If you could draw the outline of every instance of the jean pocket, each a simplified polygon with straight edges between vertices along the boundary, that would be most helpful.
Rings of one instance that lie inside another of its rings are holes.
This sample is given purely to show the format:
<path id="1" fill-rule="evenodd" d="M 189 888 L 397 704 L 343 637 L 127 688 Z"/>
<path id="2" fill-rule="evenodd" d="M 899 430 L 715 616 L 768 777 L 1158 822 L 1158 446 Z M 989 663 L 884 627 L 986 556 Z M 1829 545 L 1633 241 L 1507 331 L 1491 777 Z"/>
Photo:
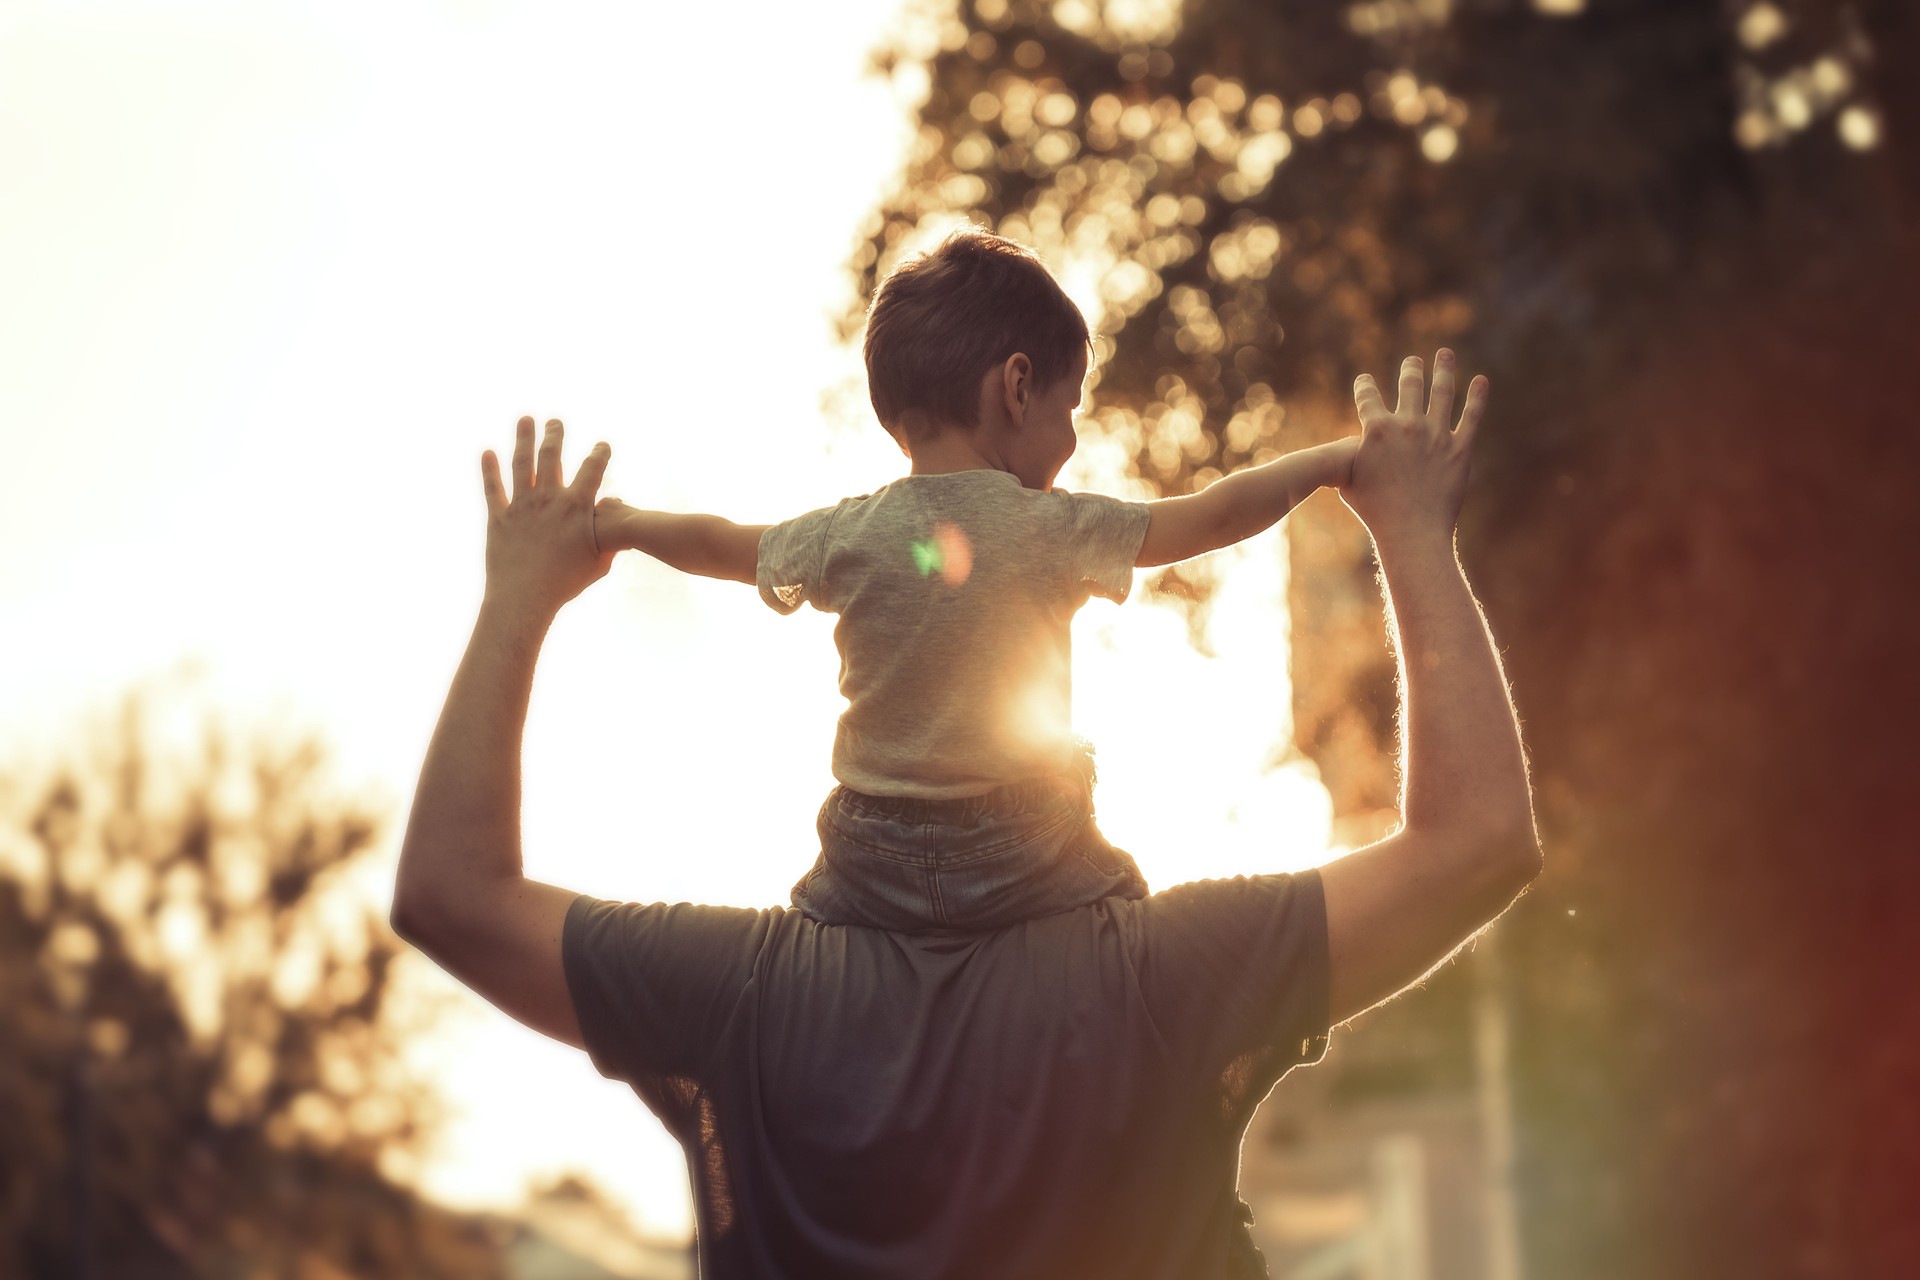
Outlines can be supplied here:
<path id="1" fill-rule="evenodd" d="M 920 825 L 865 815 L 849 809 L 822 814 L 818 827 L 824 858 L 830 862 L 876 859 L 892 863 L 922 864 L 926 862 L 924 827 Z"/>
<path id="2" fill-rule="evenodd" d="M 1148 892 L 1148 886 L 1134 859 L 1128 853 L 1111 845 L 1090 820 L 1083 838 L 1079 841 L 1077 850 L 1083 860 L 1099 874 L 1109 877 L 1114 883 L 1114 892 L 1126 897 L 1145 897 Z"/>

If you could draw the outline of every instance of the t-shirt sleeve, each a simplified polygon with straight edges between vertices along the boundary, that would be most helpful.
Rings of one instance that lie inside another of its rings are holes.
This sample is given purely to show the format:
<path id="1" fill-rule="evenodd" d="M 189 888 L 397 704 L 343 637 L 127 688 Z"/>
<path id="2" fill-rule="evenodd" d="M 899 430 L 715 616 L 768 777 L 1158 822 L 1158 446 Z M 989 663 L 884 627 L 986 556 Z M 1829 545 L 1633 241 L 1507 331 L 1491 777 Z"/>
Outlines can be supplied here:
<path id="1" fill-rule="evenodd" d="M 759 541 L 757 563 L 757 584 L 761 599 L 782 615 L 795 613 L 803 602 L 813 601 L 819 607 L 829 534 L 838 506 L 813 511 L 767 528 Z"/>
<path id="2" fill-rule="evenodd" d="M 1124 501 L 1102 494 L 1062 492 L 1067 522 L 1064 544 L 1068 549 L 1067 563 L 1075 586 L 1083 586 L 1090 594 L 1123 603 L 1131 589 L 1134 564 L 1144 540 L 1151 514 L 1144 503 Z"/>
<path id="3" fill-rule="evenodd" d="M 1278 1078 L 1293 1066 L 1317 1062 L 1326 1050 L 1329 1027 L 1329 959 L 1325 907 L 1319 872 L 1307 871 L 1185 883 L 1155 894 L 1141 904 L 1143 924 L 1138 965 L 1145 999 L 1171 1050 L 1221 1087 L 1221 1105 L 1226 1114 L 1250 1113 Z"/>
<path id="4" fill-rule="evenodd" d="M 763 911 L 698 905 L 619 903 L 580 894 L 571 904 L 563 927 L 562 954 L 564 971 L 588 1055 L 601 1075 L 629 1082 L 647 1096 L 669 1077 L 705 1080 L 714 1048 L 722 1042 L 749 980 L 766 926 Z"/>

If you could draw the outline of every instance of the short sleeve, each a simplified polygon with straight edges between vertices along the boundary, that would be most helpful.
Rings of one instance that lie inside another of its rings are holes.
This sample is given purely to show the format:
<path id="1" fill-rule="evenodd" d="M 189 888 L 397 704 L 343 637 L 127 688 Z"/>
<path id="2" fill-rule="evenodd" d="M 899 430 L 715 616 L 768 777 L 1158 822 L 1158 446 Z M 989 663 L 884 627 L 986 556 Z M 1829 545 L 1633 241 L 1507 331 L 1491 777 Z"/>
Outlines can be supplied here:
<path id="1" fill-rule="evenodd" d="M 631 1083 L 645 1095 L 668 1077 L 706 1078 L 709 1056 L 721 1041 L 747 987 L 766 927 L 763 912 L 714 906 L 618 903 L 580 894 L 571 904 L 563 927 L 562 952 L 564 971 L 588 1055 L 601 1075 Z"/>
<path id="2" fill-rule="evenodd" d="M 757 561 L 757 583 L 760 596 L 771 608 L 784 615 L 793 613 L 808 600 L 818 601 L 826 559 L 828 536 L 838 507 L 819 509 L 769 527 L 760 538 Z"/>
<path id="3" fill-rule="evenodd" d="M 1145 998 L 1164 1039 L 1208 1079 L 1220 1082 L 1223 1114 L 1248 1113 L 1290 1067 L 1317 1062 L 1325 1053 L 1329 1028 L 1329 957 L 1324 899 L 1318 871 L 1309 871 L 1194 882 L 1164 890 L 1142 901 L 1137 963 Z"/>
<path id="4" fill-rule="evenodd" d="M 1069 567 L 1076 585 L 1084 584 L 1088 593 L 1123 603 L 1130 592 L 1134 567 L 1151 518 L 1146 504 L 1121 500 L 1106 495 L 1060 491 L 1067 511 L 1068 529 L 1065 539 Z"/>

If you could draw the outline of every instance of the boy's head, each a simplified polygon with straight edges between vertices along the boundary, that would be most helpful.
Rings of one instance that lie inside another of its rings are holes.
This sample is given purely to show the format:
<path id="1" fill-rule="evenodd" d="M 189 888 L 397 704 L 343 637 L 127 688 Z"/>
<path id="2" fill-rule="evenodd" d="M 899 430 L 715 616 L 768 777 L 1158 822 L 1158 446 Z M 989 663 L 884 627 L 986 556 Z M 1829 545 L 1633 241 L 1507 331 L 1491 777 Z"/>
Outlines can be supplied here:
<path id="1" fill-rule="evenodd" d="M 1035 255 L 1010 240 L 977 229 L 953 232 L 937 249 L 903 262 L 879 287 L 870 308 L 864 350 L 871 400 L 880 422 L 909 453 L 917 442 L 947 429 L 972 430 L 979 422 L 983 378 L 1020 353 L 1030 362 L 1033 392 L 1044 395 L 1066 378 L 1074 379 L 1074 400 L 1085 373 L 1091 338 L 1082 315 Z"/>

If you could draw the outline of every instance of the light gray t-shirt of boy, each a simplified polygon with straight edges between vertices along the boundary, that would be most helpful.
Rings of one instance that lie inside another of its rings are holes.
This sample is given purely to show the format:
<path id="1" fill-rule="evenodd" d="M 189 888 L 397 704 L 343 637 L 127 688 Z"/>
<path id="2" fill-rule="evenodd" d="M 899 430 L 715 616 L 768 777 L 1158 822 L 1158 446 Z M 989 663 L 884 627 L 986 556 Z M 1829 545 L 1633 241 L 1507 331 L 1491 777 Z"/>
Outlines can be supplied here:
<path id="1" fill-rule="evenodd" d="M 761 597 L 779 613 L 790 614 L 806 603 L 839 616 L 834 633 L 841 660 L 839 687 L 848 704 L 838 723 L 832 758 L 833 774 L 842 785 L 867 795 L 945 799 L 979 795 L 1004 784 L 1071 771 L 1076 750 L 1071 721 L 1070 622 L 1091 595 L 1124 602 L 1150 517 L 1146 505 L 1094 494 L 1027 489 L 1012 473 L 983 469 L 909 477 L 770 527 L 759 542 L 757 576 Z"/>

